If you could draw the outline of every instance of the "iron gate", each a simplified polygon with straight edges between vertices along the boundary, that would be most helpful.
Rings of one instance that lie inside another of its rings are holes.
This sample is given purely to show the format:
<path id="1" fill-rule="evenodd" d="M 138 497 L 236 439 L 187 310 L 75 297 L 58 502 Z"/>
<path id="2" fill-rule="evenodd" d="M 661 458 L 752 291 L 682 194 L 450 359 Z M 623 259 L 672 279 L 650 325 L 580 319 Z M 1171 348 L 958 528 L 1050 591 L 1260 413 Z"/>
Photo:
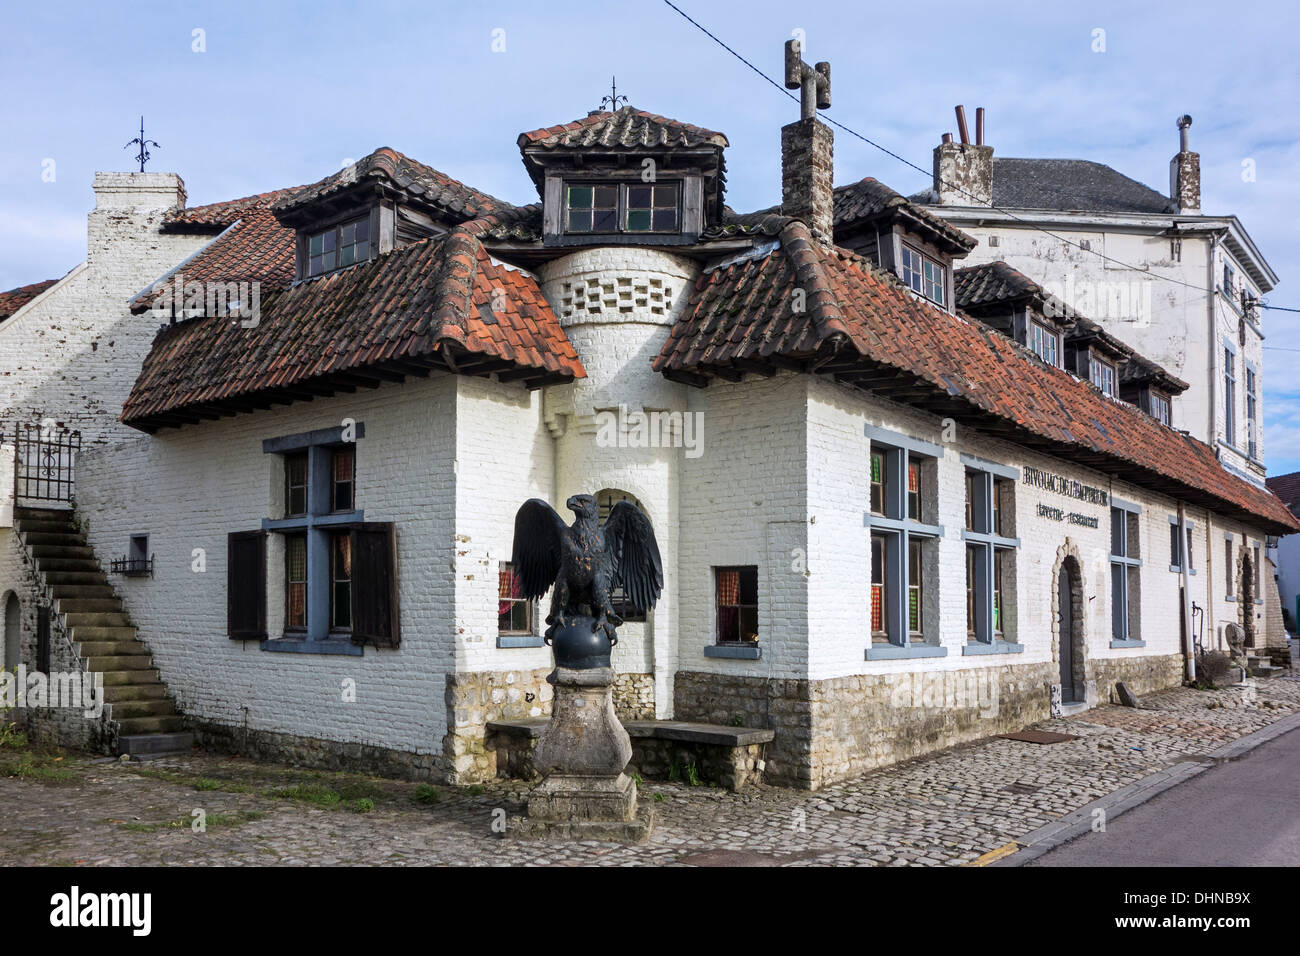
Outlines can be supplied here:
<path id="1" fill-rule="evenodd" d="M 16 499 L 40 501 L 72 502 L 74 491 L 74 474 L 76 459 L 81 447 L 81 433 L 67 428 L 28 424 L 17 424 L 15 428 L 14 470 Z"/>

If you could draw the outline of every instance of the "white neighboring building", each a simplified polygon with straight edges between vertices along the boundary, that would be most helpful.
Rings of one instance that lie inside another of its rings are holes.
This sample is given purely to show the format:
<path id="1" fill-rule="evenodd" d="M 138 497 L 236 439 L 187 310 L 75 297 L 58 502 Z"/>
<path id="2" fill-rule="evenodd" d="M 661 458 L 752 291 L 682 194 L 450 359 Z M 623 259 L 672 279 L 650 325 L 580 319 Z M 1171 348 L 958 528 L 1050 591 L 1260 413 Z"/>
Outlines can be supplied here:
<path id="1" fill-rule="evenodd" d="M 1279 280 L 1236 216 L 1201 214 L 1199 156 L 1187 145 L 1191 117 L 1179 119 L 1180 149 L 1170 162 L 1170 195 L 1164 195 L 1100 163 L 1070 159 L 997 158 L 991 146 L 947 141 L 934 149 L 934 186 L 911 198 L 979 240 L 964 265 L 1004 261 L 1101 325 L 1113 335 L 1191 386 L 1173 402 L 1173 425 L 1218 449 L 1226 466 L 1259 481 L 1265 474 L 1262 419 L 1263 325 L 1259 301 Z"/>

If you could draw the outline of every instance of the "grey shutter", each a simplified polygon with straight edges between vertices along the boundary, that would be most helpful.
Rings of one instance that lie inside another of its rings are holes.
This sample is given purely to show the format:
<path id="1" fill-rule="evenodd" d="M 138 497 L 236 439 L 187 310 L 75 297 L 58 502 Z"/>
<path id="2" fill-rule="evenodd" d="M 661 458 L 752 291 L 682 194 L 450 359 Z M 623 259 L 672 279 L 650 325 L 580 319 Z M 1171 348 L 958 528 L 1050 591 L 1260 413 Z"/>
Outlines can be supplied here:
<path id="1" fill-rule="evenodd" d="M 228 539 L 227 587 L 228 593 L 228 637 L 238 640 L 261 640 L 266 638 L 266 531 L 230 533 Z"/>
<path id="2" fill-rule="evenodd" d="M 378 648 L 397 648 L 400 644 L 400 633 L 397 584 L 395 526 L 391 523 L 367 523 L 352 526 L 352 641 L 357 644 L 371 644 Z"/>

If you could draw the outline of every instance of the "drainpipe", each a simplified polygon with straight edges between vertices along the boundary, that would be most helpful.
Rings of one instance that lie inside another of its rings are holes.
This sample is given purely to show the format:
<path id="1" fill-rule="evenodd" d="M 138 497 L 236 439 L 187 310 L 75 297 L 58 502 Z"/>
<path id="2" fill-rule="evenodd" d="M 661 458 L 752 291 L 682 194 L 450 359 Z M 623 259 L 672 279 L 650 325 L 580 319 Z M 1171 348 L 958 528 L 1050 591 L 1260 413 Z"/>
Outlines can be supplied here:
<path id="1" fill-rule="evenodd" d="M 1188 683 L 1194 683 L 1196 677 L 1191 615 L 1190 576 L 1189 569 L 1191 548 L 1187 539 L 1186 503 L 1180 500 L 1178 506 L 1179 547 L 1181 555 L 1180 566 L 1180 573 L 1182 584 L 1182 624 L 1182 636 L 1185 665 L 1185 677 Z"/>

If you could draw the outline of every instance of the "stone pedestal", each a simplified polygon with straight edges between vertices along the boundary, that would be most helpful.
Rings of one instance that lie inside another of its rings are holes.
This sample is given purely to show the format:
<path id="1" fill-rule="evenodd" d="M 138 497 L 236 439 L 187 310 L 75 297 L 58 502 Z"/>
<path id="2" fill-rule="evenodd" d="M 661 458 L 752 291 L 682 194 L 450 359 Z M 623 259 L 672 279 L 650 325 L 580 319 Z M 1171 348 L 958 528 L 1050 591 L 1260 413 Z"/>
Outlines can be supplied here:
<path id="1" fill-rule="evenodd" d="M 630 738 L 616 716 L 612 698 L 614 673 L 611 667 L 575 669 L 558 666 L 548 680 L 555 686 L 551 720 L 538 742 L 533 757 L 534 768 L 545 776 L 528 797 L 528 817 L 514 822 L 516 835 L 528 837 L 638 841 L 648 838 L 652 822 L 652 808 L 638 805 L 636 783 L 623 772 L 633 754 Z"/>

